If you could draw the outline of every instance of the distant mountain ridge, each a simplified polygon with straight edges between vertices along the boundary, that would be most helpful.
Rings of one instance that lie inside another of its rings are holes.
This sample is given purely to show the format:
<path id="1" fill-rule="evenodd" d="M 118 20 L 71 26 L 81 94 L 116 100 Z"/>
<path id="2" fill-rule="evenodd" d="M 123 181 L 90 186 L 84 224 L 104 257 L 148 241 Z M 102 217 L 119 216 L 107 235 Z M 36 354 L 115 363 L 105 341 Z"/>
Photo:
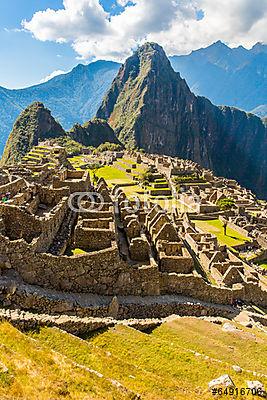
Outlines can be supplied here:
<path id="1" fill-rule="evenodd" d="M 65 129 L 69 129 L 76 123 L 84 123 L 94 116 L 103 98 L 119 68 L 120 64 L 109 61 L 99 61 L 86 65 L 79 64 L 69 73 L 57 76 L 47 82 L 24 89 L 11 90 L 0 87 L 0 156 L 3 151 L 6 141 L 14 123 L 19 114 L 30 104 L 36 101 L 42 102 L 46 107 L 50 109 L 53 115 Z"/>
<path id="2" fill-rule="evenodd" d="M 241 46 L 232 49 L 220 41 L 209 46 L 195 51 L 188 55 L 170 57 L 171 64 L 175 71 L 179 72 L 187 82 L 191 90 L 196 94 L 204 96 L 210 99 L 215 105 L 227 105 L 236 107 L 246 111 L 254 112 L 262 117 L 267 116 L 267 45 L 259 43 L 255 44 L 252 49 L 248 50 Z"/>
<path id="3" fill-rule="evenodd" d="M 221 42 L 217 42 L 209 47 L 192 52 L 190 55 L 170 57 L 173 68 L 185 78 L 191 90 L 195 93 L 207 97 L 215 104 L 219 105 L 224 104 L 238 107 L 247 111 L 251 111 L 264 118 L 267 114 L 267 46 L 262 44 L 258 43 L 249 51 L 241 46 L 235 49 L 230 48 Z M 30 104 L 36 101 L 42 102 L 46 107 L 50 109 L 53 115 L 66 130 L 70 129 L 75 123 L 83 124 L 94 116 L 121 65 L 110 61 L 98 61 L 87 65 L 79 64 L 68 73 L 53 78 L 47 82 L 24 89 L 11 90 L 0 87 L 0 156 L 3 151 L 6 141 L 16 119 L 23 110 Z"/>

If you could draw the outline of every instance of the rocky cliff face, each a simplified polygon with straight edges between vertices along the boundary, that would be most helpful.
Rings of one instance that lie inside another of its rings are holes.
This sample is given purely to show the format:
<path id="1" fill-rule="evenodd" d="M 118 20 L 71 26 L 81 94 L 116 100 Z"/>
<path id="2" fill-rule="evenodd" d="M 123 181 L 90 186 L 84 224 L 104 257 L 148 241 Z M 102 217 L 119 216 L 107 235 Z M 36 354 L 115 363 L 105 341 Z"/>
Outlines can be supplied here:
<path id="1" fill-rule="evenodd" d="M 69 134 L 72 139 L 81 144 L 85 146 L 90 146 L 97 147 L 101 144 L 106 142 L 115 143 L 120 143 L 116 136 L 113 130 L 108 123 L 104 120 L 99 119 L 95 117 L 93 120 L 89 121 L 83 125 L 77 124 L 70 130 Z"/>
<path id="2" fill-rule="evenodd" d="M 156 153 L 173 155 L 194 160 L 203 166 L 213 169 L 216 174 L 237 179 L 240 183 L 253 190 L 260 196 L 267 198 L 267 131 L 261 119 L 253 115 L 228 107 L 216 107 L 207 98 L 194 96 L 184 80 L 173 69 L 164 51 L 158 44 L 148 43 L 138 49 L 138 50 L 121 68 L 101 106 L 97 114 L 98 117 L 107 119 L 121 141 L 127 146 L 143 148 L 147 151 Z"/>
<path id="3" fill-rule="evenodd" d="M 43 103 L 36 102 L 25 109 L 18 118 L 15 123 L 12 131 L 9 136 L 1 161 L 1 165 L 11 164 L 20 161 L 23 156 L 34 146 L 38 144 L 39 141 L 51 138 L 55 138 L 66 135 L 60 124 L 56 122 L 52 116 L 50 111 L 44 107 Z"/>

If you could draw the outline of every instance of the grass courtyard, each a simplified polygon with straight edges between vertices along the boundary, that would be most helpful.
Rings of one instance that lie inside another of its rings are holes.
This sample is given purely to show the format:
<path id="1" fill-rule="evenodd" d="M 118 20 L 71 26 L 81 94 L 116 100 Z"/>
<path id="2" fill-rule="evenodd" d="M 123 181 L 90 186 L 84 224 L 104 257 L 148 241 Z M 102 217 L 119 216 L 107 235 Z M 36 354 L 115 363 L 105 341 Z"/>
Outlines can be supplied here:
<path id="1" fill-rule="evenodd" d="M 233 247 L 244 244 L 245 243 L 249 241 L 249 239 L 243 236 L 235 230 L 230 228 L 231 227 L 227 227 L 226 236 L 224 233 L 223 223 L 219 220 L 215 220 L 205 220 L 207 221 L 196 220 L 192 221 L 195 223 L 196 227 L 200 229 L 204 232 L 211 233 L 215 235 L 218 239 L 218 240 L 221 245 L 225 245 L 229 247 Z"/>
<path id="2" fill-rule="evenodd" d="M 113 185 L 117 184 L 130 183 L 132 179 L 128 176 L 126 172 L 115 167 L 111 166 L 105 166 L 95 171 L 95 175 L 99 178 L 104 178 L 107 182 L 108 184 Z"/>

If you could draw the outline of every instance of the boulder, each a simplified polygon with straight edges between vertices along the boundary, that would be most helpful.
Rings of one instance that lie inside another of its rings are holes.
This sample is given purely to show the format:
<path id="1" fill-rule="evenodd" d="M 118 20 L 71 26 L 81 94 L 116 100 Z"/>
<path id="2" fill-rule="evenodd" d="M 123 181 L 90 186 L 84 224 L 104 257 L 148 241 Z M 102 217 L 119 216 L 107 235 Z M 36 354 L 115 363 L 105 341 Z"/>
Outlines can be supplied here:
<path id="1" fill-rule="evenodd" d="M 226 374 L 224 375 L 222 375 L 222 376 L 211 381 L 210 381 L 208 385 L 210 390 L 214 389 L 215 388 L 226 388 L 235 387 L 235 385 L 230 376 Z"/>
<path id="2" fill-rule="evenodd" d="M 248 381 L 246 382 L 247 388 L 251 389 L 252 393 L 256 392 L 257 394 L 257 395 L 261 396 L 265 398 L 266 396 L 266 394 L 264 386 L 261 382 L 257 381 Z"/>

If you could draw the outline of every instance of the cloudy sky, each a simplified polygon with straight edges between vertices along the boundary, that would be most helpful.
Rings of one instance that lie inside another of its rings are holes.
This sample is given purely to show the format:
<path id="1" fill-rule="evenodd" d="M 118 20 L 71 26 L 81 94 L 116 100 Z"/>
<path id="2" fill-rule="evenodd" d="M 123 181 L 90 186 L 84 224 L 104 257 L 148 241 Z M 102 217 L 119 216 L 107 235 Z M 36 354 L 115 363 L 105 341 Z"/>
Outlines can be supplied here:
<path id="1" fill-rule="evenodd" d="M 220 39 L 232 47 L 240 45 L 249 48 L 258 41 L 267 43 L 267 0 L 103 0 L 0 0 L 0 85 L 11 88 L 22 87 L 44 81 L 49 77 L 70 69 L 79 62 L 87 63 L 95 59 L 107 59 L 122 61 L 140 44 L 148 40 L 160 43 L 168 54 L 185 54 L 195 49 L 207 46 Z"/>

